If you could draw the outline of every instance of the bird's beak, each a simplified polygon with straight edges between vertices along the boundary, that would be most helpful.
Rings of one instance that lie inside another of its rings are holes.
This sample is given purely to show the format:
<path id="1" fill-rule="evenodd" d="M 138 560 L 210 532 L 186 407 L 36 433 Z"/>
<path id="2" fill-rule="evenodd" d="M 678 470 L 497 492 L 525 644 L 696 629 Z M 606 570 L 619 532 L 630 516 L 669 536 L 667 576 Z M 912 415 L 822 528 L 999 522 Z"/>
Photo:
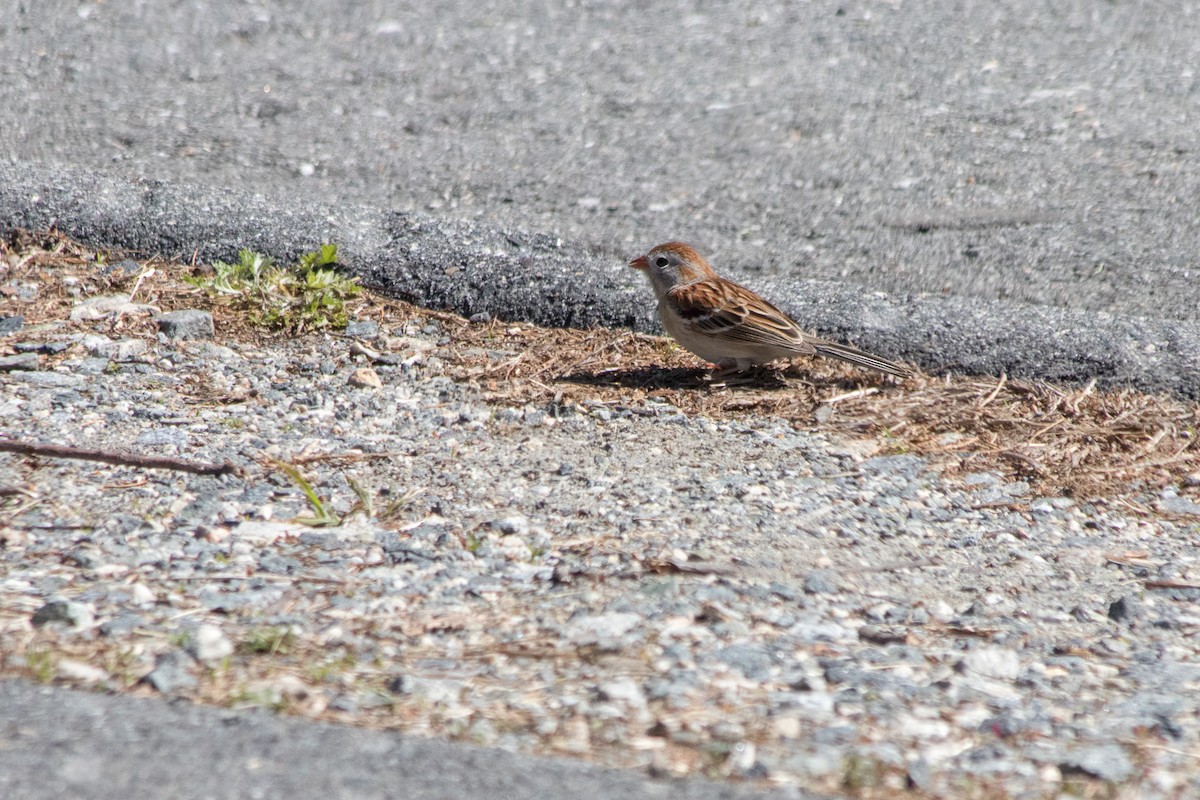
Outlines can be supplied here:
<path id="1" fill-rule="evenodd" d="M 643 255 L 631 261 L 628 265 L 632 268 L 638 269 L 643 271 L 648 270 L 649 266 L 646 256 Z"/>

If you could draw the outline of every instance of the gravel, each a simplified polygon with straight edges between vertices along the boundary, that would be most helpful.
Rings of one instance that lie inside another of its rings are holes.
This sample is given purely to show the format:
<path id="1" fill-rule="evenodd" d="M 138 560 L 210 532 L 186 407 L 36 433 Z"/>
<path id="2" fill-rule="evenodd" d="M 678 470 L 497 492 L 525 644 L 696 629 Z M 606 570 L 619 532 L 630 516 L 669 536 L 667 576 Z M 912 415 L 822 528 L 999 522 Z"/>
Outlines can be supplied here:
<path id="1" fill-rule="evenodd" d="M 753 415 L 722 421 L 688 416 L 659 404 L 490 406 L 482 388 L 446 378 L 441 326 L 430 321 L 380 327 L 371 346 L 397 358 L 371 367 L 379 385 L 354 380 L 362 368 L 346 339 L 328 334 L 275 342 L 191 341 L 151 337 L 127 361 L 100 326 L 51 368 L 0 375 L 0 414 L 11 437 L 239 464 L 245 473 L 217 477 L 0 455 L 0 486 L 12 487 L 0 529 L 0 635 L 6 669 L 65 683 L 294 713 L 531 753 L 554 752 L 665 776 L 701 774 L 813 791 L 875 786 L 959 797 L 965 780 L 1015 798 L 1053 795 L 1074 781 L 1139 786 L 1145 798 L 1200 793 L 1194 758 L 1200 743 L 1200 609 L 1199 516 L 1135 517 L 1103 502 L 1031 497 L 1028 487 L 985 472 L 952 481 L 912 454 L 863 457 L 871 448 Z M 298 484 L 266 459 L 296 463 L 322 503 L 327 526 Z M 19 333 L 26 342 L 67 340 L 68 329 L 52 324 Z"/>

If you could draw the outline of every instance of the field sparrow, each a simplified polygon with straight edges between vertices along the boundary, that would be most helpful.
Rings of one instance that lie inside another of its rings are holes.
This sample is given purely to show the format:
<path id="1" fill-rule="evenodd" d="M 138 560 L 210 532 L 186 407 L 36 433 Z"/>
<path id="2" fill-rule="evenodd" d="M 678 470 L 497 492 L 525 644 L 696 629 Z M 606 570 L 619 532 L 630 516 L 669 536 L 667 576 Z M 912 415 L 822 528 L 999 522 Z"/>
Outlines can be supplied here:
<path id="1" fill-rule="evenodd" d="M 665 330 L 685 349 L 725 370 L 743 371 L 753 366 L 796 355 L 818 355 L 830 357 L 903 378 L 911 374 L 906 366 L 871 354 L 853 347 L 817 338 L 803 331 L 791 318 L 751 290 L 719 276 L 699 253 L 685 243 L 669 242 L 658 246 L 630 262 L 630 266 L 645 272 L 658 299 L 658 312 Z"/>

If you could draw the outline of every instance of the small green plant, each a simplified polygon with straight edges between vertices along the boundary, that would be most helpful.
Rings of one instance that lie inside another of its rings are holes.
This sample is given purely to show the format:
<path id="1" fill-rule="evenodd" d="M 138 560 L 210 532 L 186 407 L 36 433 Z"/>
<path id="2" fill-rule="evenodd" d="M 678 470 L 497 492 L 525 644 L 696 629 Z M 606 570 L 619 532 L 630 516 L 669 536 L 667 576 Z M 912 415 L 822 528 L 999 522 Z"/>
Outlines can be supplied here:
<path id="1" fill-rule="evenodd" d="M 314 489 L 295 466 L 278 460 L 272 460 L 273 464 L 281 470 L 299 486 L 305 494 L 314 512 L 313 517 L 295 517 L 296 522 L 314 527 L 330 527 L 340 525 L 341 521 L 321 499 Z"/>
<path id="2" fill-rule="evenodd" d="M 289 627 L 283 626 L 257 628 L 251 632 L 241 644 L 239 649 L 245 654 L 265 654 L 269 655 L 286 654 L 290 651 L 295 642 L 295 635 Z"/>
<path id="3" fill-rule="evenodd" d="M 55 675 L 57 660 L 53 654 L 47 649 L 31 649 L 26 652 L 25 657 L 26 666 L 32 678 L 39 683 L 50 683 Z"/>
<path id="4" fill-rule="evenodd" d="M 362 292 L 357 279 L 343 275 L 334 268 L 337 262 L 337 246 L 325 243 L 319 250 L 302 255 L 292 267 L 280 267 L 268 256 L 246 249 L 240 250 L 237 263 L 213 262 L 213 276 L 189 277 L 187 281 L 215 297 L 224 297 L 247 308 L 255 322 L 274 329 L 296 333 L 327 328 L 344 328 L 349 320 L 344 301 Z"/>
<path id="5" fill-rule="evenodd" d="M 345 479 L 358 498 L 359 504 L 367 518 L 374 518 L 374 508 L 373 497 L 369 487 L 356 480 L 353 476 L 346 474 Z"/>
<path id="6" fill-rule="evenodd" d="M 246 688 L 242 688 L 230 694 L 229 701 L 230 706 L 234 708 L 265 708 L 277 712 L 281 712 L 287 709 L 289 702 L 281 693 L 270 688 L 262 688 L 253 690 Z"/>
<path id="7" fill-rule="evenodd" d="M 843 788 L 849 791 L 854 792 L 879 786 L 882 781 L 884 770 L 878 761 L 862 754 L 852 753 L 843 758 Z"/>
<path id="8" fill-rule="evenodd" d="M 313 683 L 321 683 L 342 678 L 347 681 L 352 680 L 353 672 L 358 665 L 357 657 L 354 652 L 347 650 L 339 655 L 317 665 L 310 666 L 307 671 L 308 676 Z"/>
<path id="9" fill-rule="evenodd" d="M 398 496 L 387 501 L 380 516 L 380 520 L 385 522 L 397 519 L 402 515 L 406 508 L 414 503 L 425 491 L 425 487 L 417 487 L 407 490 Z"/>

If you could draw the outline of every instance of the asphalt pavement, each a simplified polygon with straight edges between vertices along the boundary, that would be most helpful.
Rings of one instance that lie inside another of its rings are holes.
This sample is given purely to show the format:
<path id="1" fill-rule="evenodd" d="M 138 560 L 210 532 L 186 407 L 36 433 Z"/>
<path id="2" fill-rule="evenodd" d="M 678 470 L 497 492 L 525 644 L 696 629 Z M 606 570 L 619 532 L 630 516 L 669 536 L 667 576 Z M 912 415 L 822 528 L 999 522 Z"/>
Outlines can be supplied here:
<path id="1" fill-rule="evenodd" d="M 1200 11 L 1176 4 L 967 2 L 953 9 L 901 3 L 573 3 L 455 2 L 405 5 L 307 0 L 301 3 L 51 4 L 6 1 L 0 20 L 0 100 L 9 111 L 0 126 L 0 221 L 57 224 L 92 241 L 191 257 L 274 241 L 291 252 L 334 234 L 357 267 L 394 293 L 438 306 L 553 323 L 652 326 L 648 294 L 624 263 L 669 238 L 691 241 L 729 273 L 763 291 L 811 328 L 931 369 L 1124 385 L 1194 396 L 1200 391 L 1200 286 L 1194 261 L 1198 173 L 1195 167 Z M 106 178 L 142 189 L 97 191 Z"/>
<path id="2" fill-rule="evenodd" d="M 704 781 L 654 780 L 628 772 L 593 768 L 573 760 L 520 756 L 499 750 L 452 744 L 398 734 L 289 719 L 262 712 L 239 712 L 152 700 L 112 697 L 12 681 L 0 681 L 0 795 L 13 800 L 36 798 L 119 800 L 130 798 L 254 798 L 260 800 L 307 798 L 404 798 L 408 800 L 460 800 L 467 798 L 543 799 L 570 791 L 579 798 L 629 798 L 633 800 L 729 800 L 771 797 L 771 793 Z"/>

